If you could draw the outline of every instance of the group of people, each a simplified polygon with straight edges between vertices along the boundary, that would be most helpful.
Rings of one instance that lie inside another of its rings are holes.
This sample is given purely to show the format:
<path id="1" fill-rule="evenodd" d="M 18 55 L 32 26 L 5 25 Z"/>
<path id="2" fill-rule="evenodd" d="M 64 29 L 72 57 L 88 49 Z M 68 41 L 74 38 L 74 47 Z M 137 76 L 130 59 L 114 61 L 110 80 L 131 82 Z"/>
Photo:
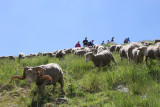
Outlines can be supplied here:
<path id="1" fill-rule="evenodd" d="M 124 43 L 129 43 L 130 41 L 129 37 L 124 39 Z M 114 36 L 113 38 L 112 36 L 111 41 L 107 40 L 107 44 L 109 44 L 113 42 L 114 42 Z M 104 41 L 102 41 L 101 45 L 105 44 L 104 43 Z"/>
<path id="2" fill-rule="evenodd" d="M 111 41 L 107 40 L 107 44 L 111 44 L 109 43 L 114 42 L 114 36 L 113 38 L 112 36 Z M 101 45 L 105 44 L 104 43 L 104 41 L 102 41 Z"/>
<path id="3" fill-rule="evenodd" d="M 94 40 L 92 40 L 88 42 L 87 38 L 86 36 L 84 41 L 83 39 L 83 47 L 89 47 L 89 46 L 93 47 L 94 43 L 93 44 Z M 124 39 L 124 43 L 129 43 L 130 41 L 129 37 Z M 112 36 L 111 41 L 107 40 L 107 44 L 109 44 L 113 42 L 114 42 L 114 36 L 113 38 Z M 75 48 L 80 47 L 81 47 L 79 40 L 78 42 L 75 46 Z M 104 41 L 102 41 L 101 45 L 105 44 L 104 43 Z"/>
<path id="4" fill-rule="evenodd" d="M 83 39 L 83 47 L 89 47 L 89 46 L 93 47 L 94 45 L 93 41 L 94 43 L 94 40 L 92 40 L 88 42 L 87 38 L 86 36 L 84 41 Z M 75 46 L 75 48 L 80 47 L 81 47 L 79 40 L 78 42 Z"/>

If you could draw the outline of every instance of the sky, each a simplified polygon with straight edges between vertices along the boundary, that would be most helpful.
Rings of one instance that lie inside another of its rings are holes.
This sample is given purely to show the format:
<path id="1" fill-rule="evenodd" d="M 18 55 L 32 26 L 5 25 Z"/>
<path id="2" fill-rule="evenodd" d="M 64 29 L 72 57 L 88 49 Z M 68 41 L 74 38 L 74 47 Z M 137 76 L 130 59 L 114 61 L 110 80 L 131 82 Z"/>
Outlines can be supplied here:
<path id="1" fill-rule="evenodd" d="M 22 52 L 27 55 L 28 54 L 42 52 L 52 52 L 56 50 L 74 48 L 75 45 L 79 40 L 81 44 L 85 37 L 87 37 L 89 41 L 94 40 L 94 44 L 100 44 L 104 39 L 105 43 L 113 37 L 115 37 L 115 43 L 122 44 L 125 38 L 129 37 L 131 42 L 135 42 L 145 40 L 149 40 L 160 39 L 160 0 L 0 0 L 0 56 L 6 56 L 11 55 L 18 56 L 18 54 Z"/>

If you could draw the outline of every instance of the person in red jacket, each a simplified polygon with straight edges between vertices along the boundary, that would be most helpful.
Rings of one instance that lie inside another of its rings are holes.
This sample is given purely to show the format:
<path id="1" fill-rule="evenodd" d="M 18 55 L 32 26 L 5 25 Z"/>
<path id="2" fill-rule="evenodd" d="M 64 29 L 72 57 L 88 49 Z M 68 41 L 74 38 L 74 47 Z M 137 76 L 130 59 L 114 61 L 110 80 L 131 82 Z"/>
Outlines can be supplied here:
<path id="1" fill-rule="evenodd" d="M 81 47 L 80 42 L 79 44 L 79 40 L 78 42 L 75 46 L 75 48 L 80 47 Z"/>

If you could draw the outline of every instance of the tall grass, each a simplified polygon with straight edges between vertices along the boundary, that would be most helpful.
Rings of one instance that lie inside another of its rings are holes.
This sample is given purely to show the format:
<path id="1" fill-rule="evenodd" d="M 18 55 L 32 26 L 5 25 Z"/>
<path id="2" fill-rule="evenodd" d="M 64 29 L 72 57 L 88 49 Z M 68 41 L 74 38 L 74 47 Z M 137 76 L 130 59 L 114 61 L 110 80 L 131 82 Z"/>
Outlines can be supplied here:
<path id="1" fill-rule="evenodd" d="M 128 63 L 127 58 L 121 61 L 118 53 L 113 53 L 114 56 L 117 63 L 117 67 L 116 68 L 112 62 L 111 67 L 104 66 L 99 73 L 95 67 L 94 67 L 92 62 L 86 63 L 84 57 L 79 57 L 72 54 L 66 55 L 64 59 L 60 60 L 56 58 L 51 58 L 47 56 L 45 57 L 40 57 L 24 59 L 20 60 L 16 59 L 15 61 L 4 60 L 0 60 L 0 106 L 20 106 L 18 107 L 25 106 L 56 106 L 56 98 L 60 97 L 64 97 L 68 99 L 68 104 L 63 104 L 59 106 L 104 106 L 121 107 L 144 106 L 149 106 L 160 107 L 159 97 L 160 99 L 160 84 L 159 86 L 160 78 L 160 61 L 156 60 L 149 61 L 147 65 L 145 63 L 139 64 L 132 62 Z M 64 78 L 65 84 L 64 88 L 65 92 L 65 96 L 60 96 L 59 83 L 56 89 L 54 94 L 51 94 L 52 86 L 46 86 L 46 93 L 43 97 L 37 93 L 37 89 L 35 84 L 32 84 L 31 87 L 27 87 L 26 81 L 14 80 L 14 82 L 10 84 L 8 83 L 10 79 L 13 75 L 23 75 L 23 68 L 26 66 L 37 66 L 49 63 L 58 63 L 62 67 L 64 74 Z M 129 90 L 127 93 L 118 91 L 117 88 L 120 84 Z"/>

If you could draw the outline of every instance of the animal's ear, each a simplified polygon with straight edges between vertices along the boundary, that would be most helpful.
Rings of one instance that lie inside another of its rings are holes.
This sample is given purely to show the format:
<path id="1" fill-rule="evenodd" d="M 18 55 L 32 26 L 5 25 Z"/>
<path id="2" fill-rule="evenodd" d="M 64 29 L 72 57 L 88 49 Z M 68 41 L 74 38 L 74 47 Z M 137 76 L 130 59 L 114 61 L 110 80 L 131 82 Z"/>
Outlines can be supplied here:
<path id="1" fill-rule="evenodd" d="M 42 74 L 40 75 L 44 75 L 44 71 L 42 67 L 33 67 L 32 69 L 35 71 L 39 72 L 40 73 Z"/>
<path id="2" fill-rule="evenodd" d="M 39 77 L 43 76 L 42 75 L 41 72 L 37 71 L 38 78 Z"/>

